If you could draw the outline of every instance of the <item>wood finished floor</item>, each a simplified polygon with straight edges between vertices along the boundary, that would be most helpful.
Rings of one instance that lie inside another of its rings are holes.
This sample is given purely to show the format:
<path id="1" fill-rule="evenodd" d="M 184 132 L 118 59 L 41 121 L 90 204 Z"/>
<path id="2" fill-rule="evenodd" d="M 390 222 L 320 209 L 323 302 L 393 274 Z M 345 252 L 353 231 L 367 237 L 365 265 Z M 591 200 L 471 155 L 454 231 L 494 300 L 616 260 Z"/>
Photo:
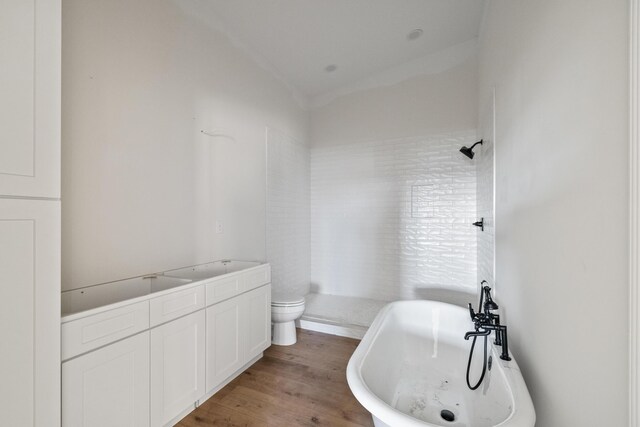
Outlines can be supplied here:
<path id="1" fill-rule="evenodd" d="M 373 426 L 371 416 L 355 399 L 348 388 L 345 371 L 349 358 L 360 341 L 352 339 L 298 329 L 298 342 L 292 346 L 271 346 L 260 360 L 176 425 L 180 427 L 222 426 L 227 427 L 254 427 L 275 426 L 280 427 L 297 426 L 368 427 Z"/>

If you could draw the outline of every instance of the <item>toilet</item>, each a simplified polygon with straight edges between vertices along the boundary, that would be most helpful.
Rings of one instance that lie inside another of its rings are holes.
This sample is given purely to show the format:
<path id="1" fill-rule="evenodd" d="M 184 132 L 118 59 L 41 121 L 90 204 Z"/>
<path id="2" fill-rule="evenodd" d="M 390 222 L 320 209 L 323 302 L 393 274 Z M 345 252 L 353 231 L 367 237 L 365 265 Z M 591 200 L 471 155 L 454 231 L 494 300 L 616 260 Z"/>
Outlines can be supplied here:
<path id="1" fill-rule="evenodd" d="M 280 294 L 273 294 L 271 303 L 272 319 L 272 343 L 275 345 L 281 345 L 283 346 L 295 344 L 297 340 L 296 335 L 295 320 L 301 317 L 305 309 L 305 301 L 304 297 L 292 295 Z"/>

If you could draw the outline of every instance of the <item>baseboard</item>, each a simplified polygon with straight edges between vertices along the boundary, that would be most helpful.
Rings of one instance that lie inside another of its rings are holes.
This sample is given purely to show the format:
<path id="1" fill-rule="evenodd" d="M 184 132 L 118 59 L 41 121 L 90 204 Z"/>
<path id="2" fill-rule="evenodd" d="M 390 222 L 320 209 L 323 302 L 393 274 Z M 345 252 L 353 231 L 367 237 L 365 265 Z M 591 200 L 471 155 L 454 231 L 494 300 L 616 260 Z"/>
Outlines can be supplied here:
<path id="1" fill-rule="evenodd" d="M 362 326 L 352 325 L 342 325 L 301 319 L 296 322 L 296 325 L 302 329 L 309 330 L 334 335 L 357 339 L 362 339 L 364 336 L 368 328 Z"/>

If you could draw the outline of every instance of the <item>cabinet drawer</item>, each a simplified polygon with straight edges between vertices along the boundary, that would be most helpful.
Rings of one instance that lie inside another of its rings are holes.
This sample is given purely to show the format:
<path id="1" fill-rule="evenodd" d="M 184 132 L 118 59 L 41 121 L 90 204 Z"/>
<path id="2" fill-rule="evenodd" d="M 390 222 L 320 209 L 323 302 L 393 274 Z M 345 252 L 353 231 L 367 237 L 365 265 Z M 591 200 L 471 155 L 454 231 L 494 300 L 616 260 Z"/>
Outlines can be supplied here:
<path id="1" fill-rule="evenodd" d="M 241 277 L 241 291 L 244 292 L 251 290 L 271 282 L 271 271 L 269 265 L 264 265 L 257 269 L 249 272 L 244 273 Z"/>
<path id="2" fill-rule="evenodd" d="M 230 278 L 218 280 L 215 281 L 206 285 L 206 305 L 208 306 L 235 296 L 242 292 L 240 286 L 241 280 L 241 276 L 236 276 Z"/>
<path id="3" fill-rule="evenodd" d="M 152 327 L 177 318 L 198 310 L 204 308 L 205 304 L 205 294 L 203 285 L 187 290 L 176 292 L 150 300 L 150 324 Z"/>
<path id="4" fill-rule="evenodd" d="M 149 301 L 137 303 L 62 324 L 61 331 L 62 344 L 61 349 L 63 361 L 67 359 L 145 330 L 149 327 Z"/>

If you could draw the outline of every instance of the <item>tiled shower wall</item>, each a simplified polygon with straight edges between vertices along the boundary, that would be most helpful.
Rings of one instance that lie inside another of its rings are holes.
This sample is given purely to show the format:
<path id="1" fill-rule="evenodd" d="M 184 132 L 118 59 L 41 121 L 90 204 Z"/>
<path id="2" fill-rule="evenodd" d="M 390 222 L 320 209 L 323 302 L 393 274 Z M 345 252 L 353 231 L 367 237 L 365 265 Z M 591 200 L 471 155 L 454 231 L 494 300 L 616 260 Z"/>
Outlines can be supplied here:
<path id="1" fill-rule="evenodd" d="M 469 131 L 423 137 L 311 148 L 311 286 L 313 292 L 388 300 L 407 298 L 421 298 L 432 289 L 465 292 L 476 292 L 477 230 L 471 225 L 476 219 L 476 164 L 458 151 L 461 146 L 474 142 L 476 131 Z"/>
<path id="2" fill-rule="evenodd" d="M 310 166 L 310 155 L 308 147 L 279 131 L 267 128 L 267 200 L 266 247 L 267 261 L 271 264 L 273 293 L 304 295 L 309 292 L 310 272 L 310 197 L 309 188 Z"/>

